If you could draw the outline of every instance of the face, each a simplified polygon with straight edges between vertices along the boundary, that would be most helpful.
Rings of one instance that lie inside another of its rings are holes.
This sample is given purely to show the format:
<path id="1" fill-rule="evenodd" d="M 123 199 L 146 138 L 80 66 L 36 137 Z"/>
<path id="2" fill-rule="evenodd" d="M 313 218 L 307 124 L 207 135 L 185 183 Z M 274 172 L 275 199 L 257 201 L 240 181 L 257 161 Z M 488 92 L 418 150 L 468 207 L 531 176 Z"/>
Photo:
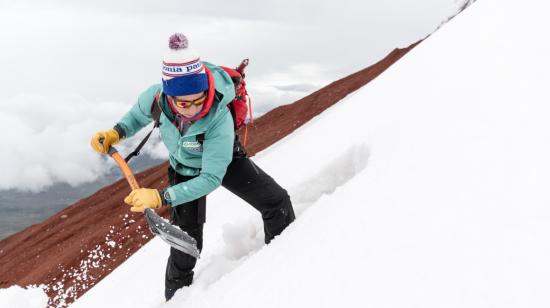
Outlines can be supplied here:
<path id="1" fill-rule="evenodd" d="M 188 118 L 192 117 L 197 114 L 201 111 L 204 105 L 204 101 L 206 100 L 206 92 L 202 92 L 198 93 L 181 96 L 169 96 L 173 103 L 173 105 L 178 112 L 179 113 Z M 178 102 L 192 102 L 189 107 L 182 107 L 178 106 Z M 200 105 L 195 105 L 200 103 Z"/>

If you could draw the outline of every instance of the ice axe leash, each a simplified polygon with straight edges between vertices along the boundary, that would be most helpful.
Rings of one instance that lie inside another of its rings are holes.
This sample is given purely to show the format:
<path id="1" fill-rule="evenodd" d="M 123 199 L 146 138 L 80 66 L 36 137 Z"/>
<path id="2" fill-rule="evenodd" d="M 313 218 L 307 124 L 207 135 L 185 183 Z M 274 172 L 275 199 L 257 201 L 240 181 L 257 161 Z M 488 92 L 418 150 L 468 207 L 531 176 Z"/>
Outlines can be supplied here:
<path id="1" fill-rule="evenodd" d="M 196 240 L 180 229 L 167 222 L 162 218 L 151 208 L 146 208 L 144 214 L 150 230 L 154 234 L 160 237 L 164 241 L 172 247 L 196 258 L 200 258 L 200 252 L 197 246 Z M 114 159 L 123 173 L 132 190 L 141 188 L 140 187 L 132 171 L 123 157 L 119 153 L 115 147 L 111 146 L 108 151 L 108 155 Z"/>
<path id="2" fill-rule="evenodd" d="M 238 67 L 236 69 L 242 76 L 243 80 L 245 78 L 245 74 L 244 71 L 246 67 L 247 67 L 249 63 L 249 59 L 247 58 L 243 60 L 242 61 Z"/>

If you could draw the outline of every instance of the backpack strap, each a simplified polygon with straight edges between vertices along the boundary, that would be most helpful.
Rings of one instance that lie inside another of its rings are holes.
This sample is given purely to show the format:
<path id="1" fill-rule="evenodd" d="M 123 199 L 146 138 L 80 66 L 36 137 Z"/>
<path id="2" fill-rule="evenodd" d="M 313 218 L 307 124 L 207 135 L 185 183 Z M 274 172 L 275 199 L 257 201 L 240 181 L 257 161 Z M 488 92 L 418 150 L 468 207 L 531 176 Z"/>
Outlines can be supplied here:
<path id="1" fill-rule="evenodd" d="M 234 127 L 234 131 L 237 131 L 237 120 L 236 109 L 234 104 L 233 101 L 229 103 L 228 106 L 230 110 L 231 115 L 232 115 Z"/>
<path id="2" fill-rule="evenodd" d="M 201 133 L 202 134 L 198 134 L 196 137 L 197 142 L 199 142 L 202 146 L 205 139 L 205 133 Z"/>
<path id="3" fill-rule="evenodd" d="M 153 128 L 140 143 L 133 152 L 130 153 L 125 159 L 126 163 L 127 162 L 134 157 L 139 155 L 142 148 L 148 140 L 155 128 L 159 127 L 160 114 L 162 113 L 162 110 L 160 106 L 160 92 L 157 92 L 154 99 L 151 109 L 151 111 L 152 117 L 154 121 L 154 126 Z"/>

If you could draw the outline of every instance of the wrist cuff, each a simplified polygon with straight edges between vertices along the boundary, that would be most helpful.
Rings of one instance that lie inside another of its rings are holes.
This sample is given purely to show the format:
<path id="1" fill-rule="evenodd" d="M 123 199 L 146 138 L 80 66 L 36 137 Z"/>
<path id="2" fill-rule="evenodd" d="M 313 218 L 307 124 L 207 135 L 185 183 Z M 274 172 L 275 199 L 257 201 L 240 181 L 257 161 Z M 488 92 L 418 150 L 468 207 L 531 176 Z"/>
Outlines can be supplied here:
<path id="1" fill-rule="evenodd" d="M 171 206 L 171 198 L 169 193 L 167 189 L 165 189 L 161 191 L 160 194 L 162 202 L 162 206 L 163 205 Z"/>
<path id="2" fill-rule="evenodd" d="M 123 128 L 118 124 L 116 124 L 113 128 L 118 134 L 120 139 L 122 140 L 123 139 L 126 137 L 126 134 Z"/>

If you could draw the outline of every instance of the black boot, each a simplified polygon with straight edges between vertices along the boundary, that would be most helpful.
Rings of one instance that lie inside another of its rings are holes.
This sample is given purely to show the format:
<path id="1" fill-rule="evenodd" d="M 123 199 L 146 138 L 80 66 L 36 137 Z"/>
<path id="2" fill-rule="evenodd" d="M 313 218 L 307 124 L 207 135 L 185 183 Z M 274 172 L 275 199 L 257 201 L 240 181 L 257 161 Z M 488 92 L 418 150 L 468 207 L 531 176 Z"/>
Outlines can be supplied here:
<path id="1" fill-rule="evenodd" d="M 172 298 L 177 290 L 176 289 L 172 289 L 166 288 L 165 291 L 165 298 L 167 302 Z"/>
<path id="2" fill-rule="evenodd" d="M 274 237 L 282 233 L 283 230 L 295 220 L 295 214 L 292 205 L 288 196 L 284 199 L 286 199 L 281 207 L 277 209 L 269 211 L 264 211 L 262 214 L 264 225 L 265 243 L 268 244 L 274 239 Z"/>
<path id="3" fill-rule="evenodd" d="M 181 276 L 179 278 L 171 277 L 167 277 L 165 288 L 165 297 L 166 301 L 169 301 L 179 289 L 183 288 L 183 287 L 191 285 L 193 280 L 194 273 L 195 272 L 191 271 L 190 272 L 183 274 L 185 273 L 180 273 Z"/>

